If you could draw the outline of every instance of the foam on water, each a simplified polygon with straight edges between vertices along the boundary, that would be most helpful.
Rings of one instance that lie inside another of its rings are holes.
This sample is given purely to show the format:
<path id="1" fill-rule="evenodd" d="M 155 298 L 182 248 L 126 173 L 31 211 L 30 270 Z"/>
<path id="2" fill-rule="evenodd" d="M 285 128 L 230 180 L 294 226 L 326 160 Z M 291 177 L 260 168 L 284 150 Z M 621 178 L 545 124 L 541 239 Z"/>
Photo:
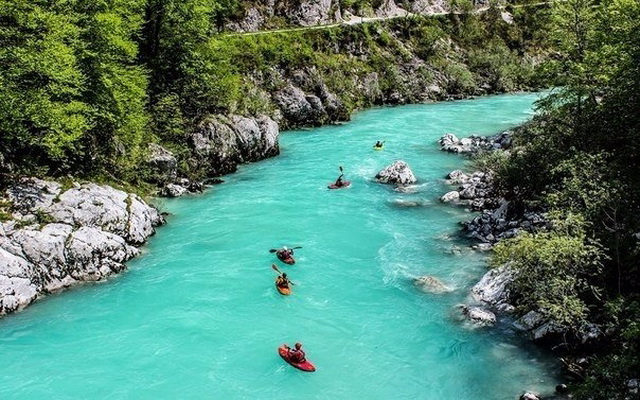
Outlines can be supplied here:
<path id="1" fill-rule="evenodd" d="M 21 313 L 0 320 L 0 342 L 2 346 L 0 397 L 4 399 L 64 399 L 87 398 L 132 399 L 183 398 L 270 399 L 513 399 L 524 389 L 550 391 L 554 385 L 554 362 L 521 340 L 509 328 L 474 329 L 461 322 L 454 306 L 467 300 L 468 290 L 485 271 L 484 256 L 474 252 L 456 238 L 457 222 L 470 216 L 464 210 L 440 203 L 437 198 L 447 190 L 442 181 L 446 173 L 465 164 L 461 157 L 440 152 L 436 141 L 444 132 L 492 134 L 529 118 L 535 93 L 447 103 L 374 109 L 357 114 L 351 123 L 282 134 L 282 156 L 245 166 L 203 195 L 159 202 L 172 216 L 126 273 L 103 283 L 88 285 L 42 300 Z M 407 161 L 420 181 L 407 194 L 371 181 L 375 173 L 398 158 Z M 267 250 L 284 245 L 298 246 L 296 266 L 279 265 L 295 283 L 292 296 L 281 297 L 272 286 L 276 275 L 269 266 L 278 260 Z M 307 375 L 284 364 L 275 351 L 280 343 L 302 341 L 318 371 Z M 412 283 L 412 277 L 433 275 L 455 290 L 439 295 L 418 292 Z M 336 178 L 340 164 L 352 185 L 349 189 L 327 190 L 325 186 Z M 383 152 L 371 149 L 376 140 L 387 140 Z"/>

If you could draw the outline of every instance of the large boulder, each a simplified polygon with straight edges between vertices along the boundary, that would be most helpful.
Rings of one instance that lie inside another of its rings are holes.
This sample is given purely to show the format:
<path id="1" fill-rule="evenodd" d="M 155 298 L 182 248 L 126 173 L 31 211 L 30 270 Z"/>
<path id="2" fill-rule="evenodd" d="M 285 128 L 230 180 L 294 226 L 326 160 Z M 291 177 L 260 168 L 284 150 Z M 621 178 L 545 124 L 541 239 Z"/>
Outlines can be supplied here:
<path id="1" fill-rule="evenodd" d="M 461 305 L 460 308 L 464 317 L 475 325 L 478 326 L 489 326 L 493 325 L 498 321 L 494 313 L 488 310 L 481 307 L 475 306 L 471 306 Z"/>
<path id="2" fill-rule="evenodd" d="M 446 203 L 451 202 L 456 202 L 460 200 L 460 193 L 457 191 L 450 191 L 441 197 L 441 201 Z"/>
<path id="3" fill-rule="evenodd" d="M 483 302 L 502 311 L 510 311 L 514 308 L 510 303 L 510 294 L 509 287 L 515 278 L 515 274 L 512 268 L 506 264 L 499 267 L 494 268 L 488 271 L 481 279 L 471 290 L 472 297 L 477 301 Z"/>
<path id="4" fill-rule="evenodd" d="M 124 262 L 139 253 L 135 246 L 141 244 L 155 232 L 155 227 L 163 222 L 163 218 L 155 208 L 149 206 L 137 195 L 123 192 L 110 187 L 93 184 L 74 184 L 72 188 L 64 190 L 60 184 L 33 178 L 21 180 L 6 192 L 7 199 L 13 203 L 14 216 L 20 223 L 13 221 L 0 223 L 0 315 L 20 310 L 37 299 L 41 295 L 63 289 L 81 281 L 99 280 L 125 269 Z"/>
<path id="5" fill-rule="evenodd" d="M 399 160 L 388 166 L 377 174 L 375 177 L 378 182 L 383 183 L 397 184 L 404 185 L 416 183 L 417 181 L 412 171 L 407 163 L 403 161 Z"/>
<path id="6" fill-rule="evenodd" d="M 188 189 L 180 185 L 176 184 L 168 184 L 164 186 L 160 192 L 160 195 L 166 197 L 180 197 L 189 191 L 188 190 Z"/>

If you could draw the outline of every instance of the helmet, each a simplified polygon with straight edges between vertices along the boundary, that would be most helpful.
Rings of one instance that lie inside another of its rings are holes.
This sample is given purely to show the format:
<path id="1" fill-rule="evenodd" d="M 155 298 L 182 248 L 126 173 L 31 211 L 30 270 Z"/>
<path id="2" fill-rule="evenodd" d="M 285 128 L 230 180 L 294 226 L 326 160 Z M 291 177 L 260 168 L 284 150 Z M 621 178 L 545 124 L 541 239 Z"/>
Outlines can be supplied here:
<path id="1" fill-rule="evenodd" d="M 286 250 L 284 251 L 288 250 L 288 247 L 287 246 L 283 246 L 283 250 Z"/>
<path id="2" fill-rule="evenodd" d="M 285 278 L 287 277 L 286 273 L 282 273 L 282 277 Z"/>
<path id="3" fill-rule="evenodd" d="M 300 349 L 302 346 L 302 344 L 298 342 L 296 343 L 294 344 L 296 345 L 294 345 L 296 349 Z"/>

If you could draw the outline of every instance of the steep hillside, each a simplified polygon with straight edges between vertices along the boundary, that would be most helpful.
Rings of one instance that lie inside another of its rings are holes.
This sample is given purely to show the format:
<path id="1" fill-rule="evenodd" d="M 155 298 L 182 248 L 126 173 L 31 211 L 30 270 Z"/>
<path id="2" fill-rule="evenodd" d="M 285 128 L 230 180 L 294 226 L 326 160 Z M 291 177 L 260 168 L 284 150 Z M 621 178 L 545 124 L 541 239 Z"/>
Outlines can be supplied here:
<path id="1" fill-rule="evenodd" d="M 5 180 L 12 181 L 15 174 L 66 175 L 139 186 L 180 182 L 186 187 L 199 188 L 181 178 L 196 180 L 233 171 L 236 164 L 278 154 L 277 129 L 308 126 L 347 120 L 354 110 L 374 105 L 411 103 L 534 88 L 544 84 L 533 71 L 548 55 L 544 26 L 549 22 L 546 6 L 507 9 L 489 8 L 474 13 L 470 1 L 455 8 L 466 12 L 434 16 L 409 16 L 367 22 L 262 33 L 220 33 L 221 24 L 237 20 L 240 3 L 205 0 L 114 1 L 87 6 L 77 1 L 42 3 L 0 0 L 2 80 L 0 87 L 0 169 Z M 343 11 L 379 10 L 384 4 L 359 3 L 341 6 Z M 297 6 L 308 16 L 314 14 L 300 4 L 277 3 L 292 17 Z M 242 3 L 242 10 L 260 6 L 256 3 Z M 406 3 L 405 10 L 415 6 L 419 3 Z M 290 21 L 284 25 L 305 23 Z"/>

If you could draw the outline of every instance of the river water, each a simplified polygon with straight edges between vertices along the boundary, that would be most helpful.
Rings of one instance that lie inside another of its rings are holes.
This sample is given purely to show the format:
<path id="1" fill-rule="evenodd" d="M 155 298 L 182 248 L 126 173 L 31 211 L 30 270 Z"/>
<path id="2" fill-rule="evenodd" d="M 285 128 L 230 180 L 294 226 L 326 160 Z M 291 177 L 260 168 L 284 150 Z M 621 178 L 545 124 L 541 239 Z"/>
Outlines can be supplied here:
<path id="1" fill-rule="evenodd" d="M 436 142 L 444 132 L 491 134 L 530 118 L 537 94 L 518 94 L 444 103 L 373 109 L 356 114 L 351 123 L 281 134 L 281 156 L 243 167 L 203 195 L 171 200 L 159 200 L 161 207 L 172 214 L 127 272 L 104 283 L 90 284 L 40 301 L 23 312 L 0 320 L 0 399 L 202 399 L 515 399 L 524 389 L 550 392 L 555 384 L 556 363 L 519 338 L 507 325 L 492 329 L 475 329 L 460 321 L 454 307 L 468 300 L 469 289 L 485 271 L 485 258 L 456 238 L 458 222 L 471 216 L 463 209 L 439 203 L 438 197 L 447 190 L 441 179 L 450 171 L 465 166 L 462 157 L 441 152 Z M 402 193 L 371 181 L 376 172 L 398 158 L 407 161 L 419 180 L 414 193 Z M 318 372 L 305 374 L 282 362 L 277 353 L 278 344 L 301 341 Z M 423 294 L 413 287 L 411 278 L 422 275 L 436 276 L 455 290 L 449 294 Z M 274 288 L 274 261 L 296 284 L 290 297 L 280 296 Z M 268 250 L 282 245 L 299 246 L 295 266 L 281 265 Z M 340 164 L 352 187 L 328 191 L 326 185 L 336 178 Z M 375 140 L 386 140 L 384 151 L 372 151 Z"/>

